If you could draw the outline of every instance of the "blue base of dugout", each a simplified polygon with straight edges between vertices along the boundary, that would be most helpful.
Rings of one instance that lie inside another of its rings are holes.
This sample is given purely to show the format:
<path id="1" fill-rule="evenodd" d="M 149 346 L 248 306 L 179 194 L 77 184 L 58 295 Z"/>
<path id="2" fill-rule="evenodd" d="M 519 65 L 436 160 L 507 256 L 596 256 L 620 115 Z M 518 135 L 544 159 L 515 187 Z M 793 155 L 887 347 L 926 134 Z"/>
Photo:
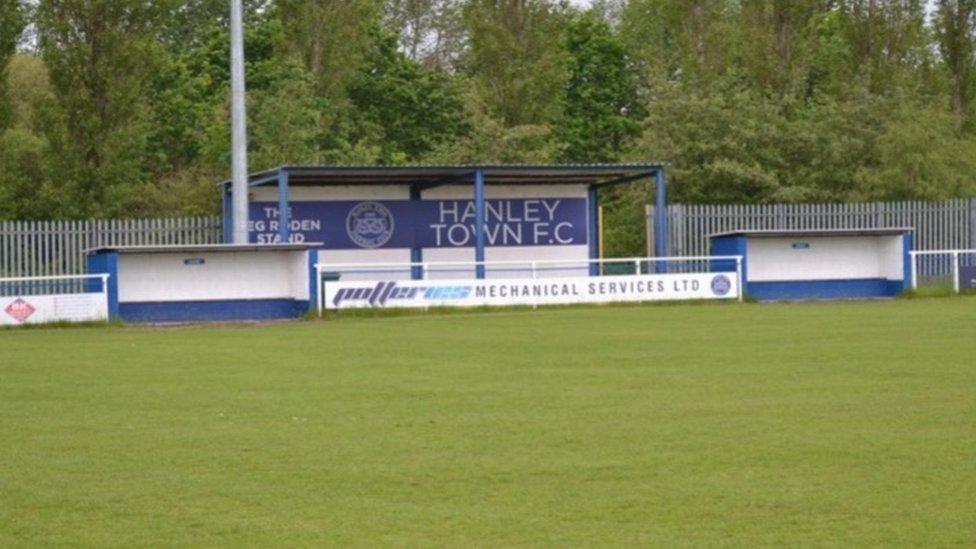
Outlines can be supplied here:
<path id="1" fill-rule="evenodd" d="M 762 301 L 785 300 L 832 299 L 855 299 L 895 297 L 906 289 L 904 282 L 900 280 L 872 279 L 851 279 L 849 280 L 819 280 L 797 281 L 757 282 L 747 282 L 746 287 L 746 294 L 751 298 Z"/>
<path id="2" fill-rule="evenodd" d="M 265 300 L 241 300 L 119 303 L 118 314 L 123 321 L 137 323 L 168 323 L 267 320 L 290 319 L 299 318 L 308 312 L 310 304 L 308 301 L 285 299 L 269 299 Z"/>

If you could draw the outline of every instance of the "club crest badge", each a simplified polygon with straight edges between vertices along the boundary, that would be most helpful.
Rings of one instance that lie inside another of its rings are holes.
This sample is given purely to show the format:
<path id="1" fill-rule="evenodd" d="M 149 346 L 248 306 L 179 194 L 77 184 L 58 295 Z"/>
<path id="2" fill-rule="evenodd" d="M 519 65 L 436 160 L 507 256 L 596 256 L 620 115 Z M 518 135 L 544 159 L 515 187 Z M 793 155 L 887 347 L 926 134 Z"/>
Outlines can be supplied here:
<path id="1" fill-rule="evenodd" d="M 716 275 L 711 282 L 711 287 L 713 294 L 720 297 L 727 295 L 731 290 L 731 280 L 725 275 Z"/>
<path id="2" fill-rule="evenodd" d="M 346 229 L 349 237 L 358 247 L 371 249 L 381 247 L 389 241 L 393 234 L 394 228 L 394 217 L 388 208 L 379 202 L 368 201 L 360 203 L 353 207 L 346 218 Z"/>

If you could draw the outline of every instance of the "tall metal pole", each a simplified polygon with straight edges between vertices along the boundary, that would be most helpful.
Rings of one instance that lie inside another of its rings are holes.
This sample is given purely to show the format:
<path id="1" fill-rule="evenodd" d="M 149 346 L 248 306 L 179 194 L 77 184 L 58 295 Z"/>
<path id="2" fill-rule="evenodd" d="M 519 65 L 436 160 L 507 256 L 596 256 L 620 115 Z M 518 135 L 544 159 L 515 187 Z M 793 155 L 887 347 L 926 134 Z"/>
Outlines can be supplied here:
<path id="1" fill-rule="evenodd" d="M 247 148 L 244 61 L 242 0 L 230 0 L 231 74 L 231 113 L 232 135 L 232 204 L 233 244 L 244 244 L 248 243 L 248 223 Z"/>

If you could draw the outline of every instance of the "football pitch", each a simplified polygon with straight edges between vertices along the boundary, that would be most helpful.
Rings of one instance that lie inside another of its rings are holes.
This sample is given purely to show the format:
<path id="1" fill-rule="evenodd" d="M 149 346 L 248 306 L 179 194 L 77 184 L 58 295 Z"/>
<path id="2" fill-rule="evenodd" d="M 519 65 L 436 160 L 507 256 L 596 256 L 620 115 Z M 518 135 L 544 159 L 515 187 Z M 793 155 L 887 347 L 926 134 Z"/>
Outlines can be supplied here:
<path id="1" fill-rule="evenodd" d="M 531 546 L 971 545 L 976 539 L 976 297 L 791 305 L 690 305 L 578 308 L 335 320 L 264 325 L 157 328 L 123 327 L 0 331 L 0 546 L 266 545 Z"/>

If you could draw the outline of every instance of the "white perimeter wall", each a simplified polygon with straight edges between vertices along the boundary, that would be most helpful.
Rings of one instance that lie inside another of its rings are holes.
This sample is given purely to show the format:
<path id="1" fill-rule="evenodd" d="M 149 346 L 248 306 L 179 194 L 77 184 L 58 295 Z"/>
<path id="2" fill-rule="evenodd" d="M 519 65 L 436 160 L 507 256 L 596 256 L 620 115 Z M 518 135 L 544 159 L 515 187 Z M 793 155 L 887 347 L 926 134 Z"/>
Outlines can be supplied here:
<path id="1" fill-rule="evenodd" d="M 521 261 L 525 264 L 512 266 L 525 271 L 501 271 L 489 266 L 488 278 L 509 278 L 523 274 L 529 278 L 530 262 L 534 260 L 572 260 L 581 262 L 560 270 L 540 271 L 539 276 L 584 276 L 588 274 L 587 261 L 590 248 L 586 245 L 568 246 L 486 247 L 486 261 Z M 289 197 L 291 201 L 395 200 L 409 200 L 409 186 L 367 186 L 305 187 L 295 186 L 290 188 Z M 551 198 L 587 198 L 587 188 L 583 185 L 552 185 L 506 186 L 486 185 L 486 199 Z M 382 263 L 405 264 L 410 262 L 410 249 L 381 249 L 377 250 L 324 250 L 320 252 L 320 263 L 328 265 L 367 263 Z M 422 250 L 424 262 L 470 262 L 475 260 L 474 247 L 460 248 L 426 248 Z M 473 199 L 473 185 L 449 185 L 426 190 L 420 194 L 423 200 L 456 200 Z M 274 185 L 252 189 L 251 201 L 278 201 L 277 189 Z M 433 279 L 470 278 L 474 272 L 472 267 L 470 271 L 456 272 L 432 271 L 428 276 Z M 377 274 L 343 273 L 342 280 L 376 280 Z M 410 279 L 410 271 L 404 269 L 382 274 L 383 279 Z M 347 269 L 335 269 L 341 272 Z"/>
<path id="2" fill-rule="evenodd" d="M 747 258 L 748 278 L 750 282 L 800 280 L 875 279 L 903 280 L 903 237 L 899 235 L 890 236 L 784 237 L 747 239 Z M 798 243 L 810 245 L 807 249 L 796 249 L 793 245 Z"/>
<path id="3" fill-rule="evenodd" d="M 254 252 L 118 254 L 118 285 L 120 302 L 159 302 L 258 299 L 309 299 L 307 251 L 262 251 Z M 204 259 L 203 265 L 185 265 L 184 259 Z"/>

